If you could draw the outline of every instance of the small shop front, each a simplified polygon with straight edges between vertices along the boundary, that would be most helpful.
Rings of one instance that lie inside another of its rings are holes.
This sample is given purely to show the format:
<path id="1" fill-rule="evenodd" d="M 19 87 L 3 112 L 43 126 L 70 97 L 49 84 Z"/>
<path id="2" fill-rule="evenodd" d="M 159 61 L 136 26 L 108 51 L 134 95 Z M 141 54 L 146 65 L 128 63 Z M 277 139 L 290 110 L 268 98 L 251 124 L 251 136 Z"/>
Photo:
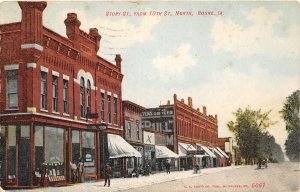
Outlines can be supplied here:
<path id="1" fill-rule="evenodd" d="M 202 156 L 202 164 L 199 166 L 203 168 L 213 167 L 214 162 L 214 158 L 216 162 L 216 157 L 213 152 L 209 150 L 206 146 L 198 144 L 197 145 L 197 149 L 200 150 L 204 150 L 205 154 L 205 155 Z"/>
<path id="2" fill-rule="evenodd" d="M 178 150 L 180 158 L 179 159 L 179 170 L 189 170 L 193 169 L 194 165 L 194 159 L 193 161 L 195 155 L 196 149 L 192 144 L 182 143 L 179 142 L 178 145 Z"/>
<path id="3" fill-rule="evenodd" d="M 22 125 L 16 124 L 0 125 L 0 176 L 2 185 L 6 188 L 19 188 L 17 187 L 29 188 L 35 186 L 47 186 L 59 182 L 65 183 L 73 181 L 77 178 L 73 178 L 72 173 L 71 164 L 76 166 L 80 160 L 84 166 L 84 170 L 83 175 L 90 173 L 96 176 L 97 172 L 96 165 L 96 153 L 95 148 L 96 144 L 95 135 L 93 131 L 70 128 L 71 127 L 57 127 L 52 124 L 42 124 L 37 122 Z"/>
<path id="4" fill-rule="evenodd" d="M 216 167 L 225 167 L 225 157 L 216 149 L 218 148 L 211 148 L 211 151 L 215 154 L 217 158 L 216 159 Z"/>
<path id="5" fill-rule="evenodd" d="M 141 153 L 123 139 L 120 135 L 112 134 L 106 134 L 107 140 L 107 145 L 108 155 L 109 159 L 107 161 L 104 165 L 108 162 L 109 162 L 112 168 L 112 177 L 124 177 L 126 176 L 127 168 L 126 164 L 131 164 L 132 158 L 137 158 L 137 162 L 142 157 Z"/>
<path id="6" fill-rule="evenodd" d="M 167 160 L 170 164 L 170 170 L 175 171 L 173 170 L 177 170 L 177 163 L 176 159 L 180 158 L 178 157 L 180 156 L 169 149 L 165 146 L 155 145 L 155 151 L 156 161 L 159 165 L 159 170 L 157 171 L 165 171 L 166 165 Z"/>
<path id="7" fill-rule="evenodd" d="M 229 166 L 228 165 L 230 166 L 230 161 L 231 161 L 229 156 L 221 149 L 218 147 L 216 147 L 216 151 L 217 150 L 224 156 L 225 162 L 225 166 Z"/>

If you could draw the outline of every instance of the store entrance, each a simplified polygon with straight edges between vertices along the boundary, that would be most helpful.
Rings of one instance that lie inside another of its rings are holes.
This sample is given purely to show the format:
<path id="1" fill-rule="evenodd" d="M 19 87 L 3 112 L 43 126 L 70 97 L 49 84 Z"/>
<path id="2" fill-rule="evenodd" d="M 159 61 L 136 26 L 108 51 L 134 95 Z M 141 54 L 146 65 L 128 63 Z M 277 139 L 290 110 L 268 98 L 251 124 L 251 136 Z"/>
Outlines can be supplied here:
<path id="1" fill-rule="evenodd" d="M 20 138 L 19 143 L 19 147 L 18 158 L 19 156 L 18 165 L 18 185 L 21 186 L 28 186 L 30 183 L 30 144 L 30 139 Z"/>
<path id="2" fill-rule="evenodd" d="M 18 177 L 18 185 L 21 186 L 26 186 L 30 185 L 30 126 L 28 125 L 21 125 L 20 128 L 19 132 L 18 151 Z"/>

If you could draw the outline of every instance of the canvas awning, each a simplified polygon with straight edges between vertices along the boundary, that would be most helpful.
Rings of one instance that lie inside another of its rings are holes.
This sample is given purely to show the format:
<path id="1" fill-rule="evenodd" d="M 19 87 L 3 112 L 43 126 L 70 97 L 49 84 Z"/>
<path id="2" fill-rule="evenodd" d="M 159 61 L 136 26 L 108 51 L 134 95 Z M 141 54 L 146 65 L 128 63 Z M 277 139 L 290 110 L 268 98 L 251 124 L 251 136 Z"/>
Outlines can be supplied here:
<path id="1" fill-rule="evenodd" d="M 139 152 L 122 138 L 121 136 L 113 134 L 107 134 L 108 146 L 109 158 L 113 158 L 130 157 L 141 157 L 141 156 L 140 152 Z"/>
<path id="2" fill-rule="evenodd" d="M 203 150 L 211 157 L 216 158 L 216 157 L 213 152 L 209 150 L 206 146 L 200 145 Z"/>
<path id="3" fill-rule="evenodd" d="M 196 151 L 196 149 L 192 144 L 180 143 L 179 144 L 179 149 L 178 147 L 179 156 L 187 156 L 188 152 L 192 152 Z"/>
<path id="4" fill-rule="evenodd" d="M 165 146 L 161 146 L 157 145 L 156 144 L 155 149 L 156 158 L 177 158 L 180 156 L 169 149 Z"/>
<path id="5" fill-rule="evenodd" d="M 218 147 L 217 148 L 216 146 L 217 150 L 219 150 L 220 153 L 227 158 L 229 158 L 229 156 L 222 150 Z"/>
<path id="6" fill-rule="evenodd" d="M 206 154 L 203 154 L 199 155 L 195 155 L 196 158 L 208 157 L 208 155 Z"/>
<path id="7" fill-rule="evenodd" d="M 215 152 L 220 158 L 224 158 L 224 155 L 217 150 L 219 149 L 213 148 L 213 152 Z"/>

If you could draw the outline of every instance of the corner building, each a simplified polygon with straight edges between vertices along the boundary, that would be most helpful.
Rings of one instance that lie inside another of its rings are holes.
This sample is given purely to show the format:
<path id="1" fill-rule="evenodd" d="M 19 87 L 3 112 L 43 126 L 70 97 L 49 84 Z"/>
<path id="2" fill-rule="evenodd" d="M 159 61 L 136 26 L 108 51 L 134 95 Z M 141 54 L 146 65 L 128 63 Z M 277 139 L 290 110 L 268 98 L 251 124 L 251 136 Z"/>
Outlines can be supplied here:
<path id="1" fill-rule="evenodd" d="M 88 33 L 80 29 L 80 22 L 75 13 L 69 13 L 64 21 L 66 28 L 66 38 L 43 26 L 43 12 L 47 5 L 47 2 L 18 2 L 23 14 L 21 22 L 0 25 L 1 42 L 0 63 L 0 172 L 0 184 L 6 188 L 31 187 L 40 185 L 39 181 L 41 165 L 44 163 L 46 167 L 46 175 L 45 186 L 55 181 L 72 182 L 72 175 L 71 164 L 77 164 L 81 157 L 84 164 L 84 176 L 100 179 L 103 175 L 103 166 L 109 159 L 108 135 L 122 136 L 123 132 L 122 122 L 122 98 L 121 85 L 123 77 L 121 70 L 121 64 L 122 60 L 120 55 L 116 55 L 114 64 L 109 62 L 97 55 L 100 45 L 101 36 L 96 28 L 91 28 Z"/>

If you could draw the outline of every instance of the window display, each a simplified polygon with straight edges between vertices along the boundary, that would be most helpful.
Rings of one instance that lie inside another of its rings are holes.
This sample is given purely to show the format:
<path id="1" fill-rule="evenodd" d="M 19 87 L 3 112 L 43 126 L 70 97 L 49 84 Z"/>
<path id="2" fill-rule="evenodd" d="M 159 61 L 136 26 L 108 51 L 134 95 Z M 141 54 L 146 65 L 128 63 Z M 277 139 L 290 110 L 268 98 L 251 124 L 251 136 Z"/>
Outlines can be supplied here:
<path id="1" fill-rule="evenodd" d="M 6 130 L 4 126 L 0 125 L 0 179 L 5 177 L 5 164 L 6 152 L 5 154 L 6 150 L 6 139 L 5 134 Z"/>
<path id="2" fill-rule="evenodd" d="M 63 143 L 64 139 L 63 138 L 64 134 L 64 130 L 60 128 L 49 127 L 45 127 L 45 161 L 47 169 L 47 175 L 50 176 L 56 176 L 63 175 L 64 173 L 64 166 L 63 161 L 64 163 L 63 147 L 64 147 Z"/>
<path id="3" fill-rule="evenodd" d="M 94 137 L 95 137 L 94 133 L 90 132 L 87 132 L 83 131 L 82 134 L 82 153 L 84 165 L 84 173 L 95 173 L 95 150 Z"/>
<path id="4" fill-rule="evenodd" d="M 8 125 L 8 171 L 8 179 L 15 179 L 16 177 L 16 126 L 14 125 Z"/>

